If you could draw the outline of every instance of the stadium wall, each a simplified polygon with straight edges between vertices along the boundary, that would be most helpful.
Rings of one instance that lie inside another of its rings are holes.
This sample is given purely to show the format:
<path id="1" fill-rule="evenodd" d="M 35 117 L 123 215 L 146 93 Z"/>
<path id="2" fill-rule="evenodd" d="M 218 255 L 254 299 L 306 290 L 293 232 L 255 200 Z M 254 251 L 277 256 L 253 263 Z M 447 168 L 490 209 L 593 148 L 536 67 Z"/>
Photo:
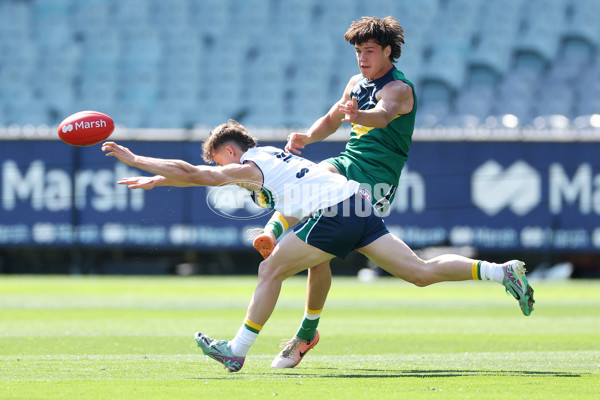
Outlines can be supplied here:
<path id="1" fill-rule="evenodd" d="M 218 188 L 157 188 L 150 191 L 132 191 L 115 183 L 119 178 L 141 173 L 104 156 L 98 146 L 80 148 L 68 146 L 57 140 L 25 139 L 12 140 L 5 137 L 0 148 L 0 272 L 64 272 L 97 270 L 107 273 L 122 271 L 154 273 L 173 273 L 175 265 L 211 260 L 204 268 L 207 272 L 237 272 L 235 258 L 252 252 L 246 230 L 264 225 L 271 213 L 255 206 L 244 190 L 233 187 Z M 390 213 L 385 219 L 389 229 L 417 249 L 433 246 L 472 247 L 480 253 L 498 254 L 500 258 L 519 252 L 539 262 L 567 256 L 578 258 L 593 275 L 599 268 L 596 254 L 600 251 L 600 144 L 596 141 L 485 140 L 431 140 L 420 134 L 413 146 Z M 178 158 L 201 164 L 201 141 L 180 136 L 174 140 L 135 140 L 122 133 L 118 141 L 140 154 L 168 158 Z M 343 151 L 344 141 L 331 140 L 308 148 L 304 155 L 311 160 L 321 160 Z M 263 144 L 284 147 L 284 142 L 269 140 L 270 132 L 262 130 Z M 134 259 L 140 260 L 138 268 L 130 268 Z M 57 260 L 55 267 L 49 267 L 53 258 Z M 253 260 L 254 269 L 260 259 Z"/>

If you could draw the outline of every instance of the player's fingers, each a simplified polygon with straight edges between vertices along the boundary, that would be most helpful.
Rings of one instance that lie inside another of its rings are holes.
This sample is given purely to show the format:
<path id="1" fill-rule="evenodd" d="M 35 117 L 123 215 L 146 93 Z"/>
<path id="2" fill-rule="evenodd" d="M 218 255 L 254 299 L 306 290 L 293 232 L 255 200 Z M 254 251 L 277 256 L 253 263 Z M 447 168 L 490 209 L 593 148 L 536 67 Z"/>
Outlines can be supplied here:
<path id="1" fill-rule="evenodd" d="M 305 146 L 301 144 L 294 142 L 287 142 L 289 143 L 285 146 L 284 150 L 288 152 L 293 152 L 297 154 L 301 154 L 300 153 L 299 149 L 303 149 Z"/>
<path id="2" fill-rule="evenodd" d="M 347 117 L 356 111 L 351 108 L 346 107 L 342 107 L 338 109 L 340 110 L 339 111 L 345 115 Z"/>
<path id="3" fill-rule="evenodd" d="M 111 150 L 113 151 L 119 147 L 115 142 L 107 142 L 103 144 L 102 149 L 103 151 L 107 151 Z"/>
<path id="4" fill-rule="evenodd" d="M 124 178 L 119 181 L 116 183 L 125 185 L 132 184 L 139 184 L 139 179 L 135 178 Z"/>

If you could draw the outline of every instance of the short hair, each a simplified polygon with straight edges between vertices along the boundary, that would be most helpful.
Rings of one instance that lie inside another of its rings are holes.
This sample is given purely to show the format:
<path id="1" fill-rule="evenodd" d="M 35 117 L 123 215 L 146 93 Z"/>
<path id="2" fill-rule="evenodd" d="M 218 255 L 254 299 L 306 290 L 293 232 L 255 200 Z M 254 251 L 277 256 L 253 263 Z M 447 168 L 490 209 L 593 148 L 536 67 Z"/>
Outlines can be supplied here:
<path id="1" fill-rule="evenodd" d="M 256 138 L 252 137 L 245 127 L 237 121 L 230 119 L 229 121 L 214 128 L 209 134 L 209 138 L 202 145 L 203 153 L 202 157 L 206 163 L 213 163 L 214 161 L 212 154 L 214 150 L 227 143 L 233 143 L 239 146 L 244 152 L 253 147 L 257 147 L 258 141 Z"/>
<path id="2" fill-rule="evenodd" d="M 393 64 L 401 55 L 401 48 L 404 43 L 404 31 L 397 19 L 391 16 L 388 16 L 382 19 L 375 17 L 364 17 L 360 20 L 352 22 L 349 28 L 344 35 L 344 39 L 353 45 L 360 45 L 372 39 L 384 48 L 389 45 L 391 47 L 390 60 Z"/>

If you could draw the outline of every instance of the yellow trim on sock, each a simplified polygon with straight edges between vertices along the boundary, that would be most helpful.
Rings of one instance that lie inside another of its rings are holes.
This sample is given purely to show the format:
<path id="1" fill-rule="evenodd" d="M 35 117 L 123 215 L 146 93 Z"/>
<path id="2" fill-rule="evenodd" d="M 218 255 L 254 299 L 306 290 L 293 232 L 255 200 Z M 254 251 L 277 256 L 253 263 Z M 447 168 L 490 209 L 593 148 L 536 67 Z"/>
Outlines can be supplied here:
<path id="1" fill-rule="evenodd" d="M 276 220 L 280 222 L 283 225 L 284 231 L 288 229 L 289 227 L 289 225 L 283 214 L 279 213 L 280 212 L 275 212 L 271 220 Z"/>
<path id="2" fill-rule="evenodd" d="M 262 325 L 257 324 L 253 322 L 248 319 L 245 319 L 244 324 L 258 331 L 261 331 L 263 327 Z"/>
<path id="3" fill-rule="evenodd" d="M 322 313 L 323 309 L 324 308 L 322 308 L 318 310 L 313 310 L 306 308 L 306 311 L 308 314 L 315 315 Z"/>
<path id="4" fill-rule="evenodd" d="M 481 280 L 481 278 L 479 276 L 479 261 L 474 261 L 472 265 L 472 276 L 473 280 Z"/>

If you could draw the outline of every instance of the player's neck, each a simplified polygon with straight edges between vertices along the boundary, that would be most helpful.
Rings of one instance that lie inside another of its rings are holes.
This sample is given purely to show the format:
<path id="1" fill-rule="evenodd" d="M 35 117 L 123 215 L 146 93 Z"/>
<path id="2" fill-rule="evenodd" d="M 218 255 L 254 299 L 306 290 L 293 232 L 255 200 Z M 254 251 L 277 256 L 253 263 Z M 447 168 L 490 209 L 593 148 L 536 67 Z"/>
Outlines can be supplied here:
<path id="1" fill-rule="evenodd" d="M 368 77 L 367 79 L 371 81 L 374 81 L 386 75 L 394 66 L 394 65 L 390 63 L 390 64 L 385 66 L 381 68 L 379 72 L 372 77 Z"/>

